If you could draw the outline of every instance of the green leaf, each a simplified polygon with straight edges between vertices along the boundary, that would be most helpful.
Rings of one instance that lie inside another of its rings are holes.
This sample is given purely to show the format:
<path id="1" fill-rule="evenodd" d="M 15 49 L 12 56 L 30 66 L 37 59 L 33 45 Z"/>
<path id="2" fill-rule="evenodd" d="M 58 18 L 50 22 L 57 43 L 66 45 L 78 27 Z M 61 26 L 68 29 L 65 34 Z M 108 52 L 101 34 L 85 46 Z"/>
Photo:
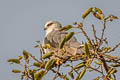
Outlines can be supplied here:
<path id="1" fill-rule="evenodd" d="M 25 50 L 23 50 L 23 55 L 25 60 L 27 60 L 29 57 L 29 53 Z"/>
<path id="2" fill-rule="evenodd" d="M 69 32 L 71 33 L 68 33 L 65 37 L 60 43 L 59 47 L 61 48 L 59 49 L 63 48 L 63 47 L 65 43 L 66 42 L 71 39 L 74 34 L 74 32 Z"/>
<path id="3" fill-rule="evenodd" d="M 55 52 L 51 52 L 49 53 L 45 53 L 42 57 L 43 59 L 50 58 L 54 53 Z"/>
<path id="4" fill-rule="evenodd" d="M 99 14 L 103 14 L 101 9 L 95 7 L 95 11 L 99 13 Z"/>
<path id="5" fill-rule="evenodd" d="M 86 71 L 86 68 L 80 72 L 74 80 L 81 80 L 81 79 L 84 75 Z"/>
<path id="6" fill-rule="evenodd" d="M 89 58 L 89 59 L 86 60 L 86 67 L 89 67 L 92 61 L 93 60 Z"/>
<path id="7" fill-rule="evenodd" d="M 85 19 L 88 15 L 91 11 L 92 13 L 92 8 L 88 8 L 82 15 L 82 18 Z"/>
<path id="8" fill-rule="evenodd" d="M 112 19 L 120 19 L 116 16 L 112 15 Z"/>
<path id="9" fill-rule="evenodd" d="M 65 26 L 59 29 L 61 30 L 58 31 L 62 31 L 65 30 L 66 31 L 74 27 L 71 26 L 73 25 L 67 25 Z"/>
<path id="10" fill-rule="evenodd" d="M 60 42 L 59 46 L 60 48 L 61 49 L 62 49 L 66 41 L 65 38 Z"/>
<path id="11" fill-rule="evenodd" d="M 99 65 L 100 65 L 104 64 L 100 61 L 95 61 L 93 62 Z"/>
<path id="12" fill-rule="evenodd" d="M 51 45 L 49 44 L 45 44 L 45 45 L 41 47 L 45 49 L 47 48 L 51 48 Z"/>
<path id="13" fill-rule="evenodd" d="M 78 70 L 83 67 L 84 67 L 86 62 L 82 62 L 78 64 L 74 67 L 73 66 L 73 70 L 79 71 Z"/>
<path id="14" fill-rule="evenodd" d="M 18 59 L 21 60 L 22 58 L 22 56 L 18 56 Z"/>
<path id="15" fill-rule="evenodd" d="M 40 40 L 39 40 L 37 41 L 36 42 L 36 43 L 40 43 Z"/>
<path id="16" fill-rule="evenodd" d="M 112 67 L 120 67 L 120 64 L 111 64 Z"/>
<path id="17" fill-rule="evenodd" d="M 55 59 L 51 59 L 46 63 L 45 68 L 45 70 L 50 70 L 55 64 L 56 60 Z"/>
<path id="18" fill-rule="evenodd" d="M 100 52 L 105 51 L 103 52 L 107 52 L 112 48 L 110 47 L 102 47 L 100 51 Z"/>
<path id="19" fill-rule="evenodd" d="M 90 52 L 88 46 L 88 44 L 86 42 L 84 45 L 85 53 L 88 58 L 90 58 Z"/>
<path id="20" fill-rule="evenodd" d="M 107 73 L 107 75 L 110 75 L 117 72 L 118 71 L 114 68 L 110 68 Z"/>
<path id="21" fill-rule="evenodd" d="M 41 71 L 34 74 L 34 76 L 35 80 L 42 80 L 43 76 L 47 73 L 46 72 L 45 70 L 41 70 Z"/>
<path id="22" fill-rule="evenodd" d="M 65 80 L 69 80 L 66 75 L 60 75 L 59 78 L 61 78 Z"/>
<path id="23" fill-rule="evenodd" d="M 64 80 L 70 80 L 66 77 L 64 77 Z"/>
<path id="24" fill-rule="evenodd" d="M 29 53 L 25 50 L 23 50 L 23 53 L 24 59 L 28 65 L 29 62 Z"/>
<path id="25" fill-rule="evenodd" d="M 39 46 L 40 45 L 35 45 L 34 48 L 38 48 Z"/>
<path id="26" fill-rule="evenodd" d="M 73 25 L 77 25 L 77 22 L 74 22 Z"/>
<path id="27" fill-rule="evenodd" d="M 68 73 L 72 79 L 74 79 L 74 75 L 73 75 L 72 71 L 69 71 Z"/>
<path id="28" fill-rule="evenodd" d="M 94 79 L 95 80 L 100 80 L 100 77 L 99 76 Z"/>
<path id="29" fill-rule="evenodd" d="M 34 80 L 35 80 L 34 78 L 34 74 L 38 71 L 35 69 L 32 70 L 28 69 L 29 74 L 30 74 L 33 79 Z"/>
<path id="30" fill-rule="evenodd" d="M 15 73 L 21 73 L 21 71 L 16 69 L 13 69 L 12 72 Z"/>
<path id="31" fill-rule="evenodd" d="M 102 51 L 106 49 L 106 47 L 102 47 L 101 49 Z"/>
<path id="32" fill-rule="evenodd" d="M 35 62 L 34 61 L 33 66 L 40 67 L 41 65 L 41 63 Z"/>
<path id="33" fill-rule="evenodd" d="M 15 64 L 20 64 L 20 60 L 18 59 L 8 59 L 8 62 L 17 63 Z"/>
<path id="34" fill-rule="evenodd" d="M 65 37 L 66 42 L 67 41 L 71 39 L 74 34 L 74 32 L 72 32 L 68 33 Z"/>
<path id="35" fill-rule="evenodd" d="M 29 69 L 28 71 L 30 76 L 31 76 L 33 80 L 34 80 L 34 72 L 33 71 Z"/>

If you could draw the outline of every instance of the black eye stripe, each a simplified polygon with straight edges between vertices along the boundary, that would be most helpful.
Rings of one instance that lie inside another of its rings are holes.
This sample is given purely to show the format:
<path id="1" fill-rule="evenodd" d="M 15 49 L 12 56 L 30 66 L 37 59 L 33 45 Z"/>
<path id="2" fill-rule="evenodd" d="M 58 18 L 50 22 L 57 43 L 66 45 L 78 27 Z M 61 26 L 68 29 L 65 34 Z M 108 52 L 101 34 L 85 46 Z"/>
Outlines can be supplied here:
<path id="1" fill-rule="evenodd" d="M 46 26 L 50 26 L 54 23 L 50 23 Z"/>

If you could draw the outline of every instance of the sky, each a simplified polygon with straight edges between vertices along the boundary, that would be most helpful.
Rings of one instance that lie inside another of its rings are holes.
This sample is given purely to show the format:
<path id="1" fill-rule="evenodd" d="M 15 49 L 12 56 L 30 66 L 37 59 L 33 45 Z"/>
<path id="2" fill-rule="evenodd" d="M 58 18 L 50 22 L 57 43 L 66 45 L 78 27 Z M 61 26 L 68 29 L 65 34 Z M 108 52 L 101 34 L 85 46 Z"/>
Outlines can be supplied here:
<path id="1" fill-rule="evenodd" d="M 44 29 L 44 25 L 47 21 L 52 20 L 59 21 L 63 26 L 69 24 L 71 24 L 76 21 L 78 22 L 82 21 L 81 15 L 83 12 L 85 10 L 90 7 L 97 7 L 101 9 L 102 9 L 105 14 L 105 15 L 112 14 L 116 15 L 116 16 L 120 17 L 120 0 L 0 0 L 0 72 L 0 78 L 6 80 L 17 80 L 19 79 L 19 75 L 18 74 L 14 74 L 10 71 L 14 68 L 20 68 L 16 65 L 9 65 L 9 62 L 8 64 L 7 59 L 12 58 L 17 58 L 17 56 L 21 55 L 21 54 L 23 50 L 24 49 L 30 52 L 35 56 L 39 56 L 39 49 L 34 49 L 33 46 L 35 45 L 35 41 L 38 40 L 42 41 L 44 37 L 45 33 L 43 27 Z M 112 46 L 118 42 L 120 41 L 120 20 L 117 20 L 107 24 L 106 36 L 110 37 L 107 39 L 110 41 L 110 45 Z M 88 20 L 87 18 L 85 22 L 86 29 L 89 32 L 91 24 L 95 24 L 97 30 L 99 31 L 101 26 L 100 27 L 99 21 L 92 17 L 93 16 L 88 16 Z M 94 76 L 94 73 L 93 75 L 89 74 L 89 75 L 83 78 L 83 80 L 92 80 L 91 76 Z M 115 54 L 113 55 L 120 56 L 119 53 L 120 48 L 118 48 L 115 52 Z M 118 71 L 117 75 L 119 75 L 120 74 L 120 70 L 118 67 Z M 44 80 L 48 80 L 50 76 L 49 76 Z M 118 78 L 119 80 L 120 76 L 117 76 L 117 80 Z M 77 40 L 81 40 L 81 38 L 76 37 L 79 39 Z"/>

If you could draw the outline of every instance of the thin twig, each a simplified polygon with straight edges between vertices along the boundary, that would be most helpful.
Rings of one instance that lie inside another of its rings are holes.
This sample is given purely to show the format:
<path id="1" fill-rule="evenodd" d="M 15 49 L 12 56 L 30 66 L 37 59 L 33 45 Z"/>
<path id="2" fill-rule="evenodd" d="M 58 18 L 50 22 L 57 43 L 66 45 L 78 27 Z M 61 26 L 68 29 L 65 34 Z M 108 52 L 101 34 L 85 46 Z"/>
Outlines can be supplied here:
<path id="1" fill-rule="evenodd" d="M 100 67 L 102 74 L 103 72 L 103 68 L 101 64 Z"/>
<path id="2" fill-rule="evenodd" d="M 90 44 L 92 45 L 92 43 L 90 39 L 87 34 L 80 25 L 78 25 L 84 35 Z"/>
<path id="3" fill-rule="evenodd" d="M 108 42 L 106 37 L 104 40 L 103 38 L 103 40 L 108 47 Z"/>
<path id="4" fill-rule="evenodd" d="M 71 66 L 70 66 L 72 69 L 73 70 L 78 74 L 79 74 L 74 68 L 72 63 L 71 61 Z"/>
<path id="5" fill-rule="evenodd" d="M 114 49 L 112 49 L 107 53 L 113 52 L 111 51 L 116 51 L 114 50 L 120 46 L 120 41 L 119 43 L 115 45 L 116 46 L 112 48 Z"/>
<path id="6" fill-rule="evenodd" d="M 59 73 L 60 67 L 59 65 L 57 69 L 57 70 L 53 79 L 54 80 L 57 78 L 57 74 Z"/>
<path id="7" fill-rule="evenodd" d="M 43 63 L 36 58 L 34 57 L 36 56 L 31 56 L 33 55 L 29 53 L 30 56 L 36 61 L 40 63 Z"/>
<path id="8" fill-rule="evenodd" d="M 103 37 L 106 27 L 106 21 L 104 19 L 103 27 L 101 35 L 101 38 L 100 38 L 102 41 Z"/>
<path id="9" fill-rule="evenodd" d="M 75 32 L 75 34 L 79 34 L 83 32 Z"/>
<path id="10" fill-rule="evenodd" d="M 99 42 L 97 50 L 99 50 L 99 48 L 103 42 L 103 38 L 106 27 L 106 20 L 104 20 L 103 26 L 101 34 L 101 37 L 97 39 L 99 39 Z"/>
<path id="11" fill-rule="evenodd" d="M 115 59 L 120 60 L 120 57 L 116 56 L 108 55 L 103 53 L 99 54 L 102 55 L 107 58 L 117 60 Z"/>
<path id="12" fill-rule="evenodd" d="M 103 72 L 102 72 L 97 69 L 93 68 L 89 66 L 88 68 L 89 68 L 102 74 L 103 75 L 104 75 Z"/>
<path id="13" fill-rule="evenodd" d="M 116 60 L 104 60 L 107 62 L 112 63 L 116 63 L 120 64 L 120 62 L 119 62 Z"/>
<path id="14" fill-rule="evenodd" d="M 115 74 L 113 74 L 114 80 L 116 80 L 116 78 Z"/>
<path id="15" fill-rule="evenodd" d="M 25 72 L 25 76 L 26 76 L 25 80 L 29 80 L 27 68 L 27 66 L 25 62 L 24 68 Z"/>
<path id="16" fill-rule="evenodd" d="M 57 71 L 58 76 L 62 76 L 62 74 L 58 72 Z M 53 69 L 50 70 L 54 73 L 55 73 L 57 72 Z"/>
<path id="17" fill-rule="evenodd" d="M 104 57 L 102 56 L 104 55 L 99 55 L 100 58 L 98 58 L 102 61 L 104 69 L 105 69 L 106 73 L 107 73 L 109 69 L 108 68 L 107 62 L 106 64 Z"/>
<path id="18" fill-rule="evenodd" d="M 94 35 L 94 36 L 96 43 L 98 43 L 97 39 L 96 32 L 94 25 L 92 23 L 92 28 Z"/>

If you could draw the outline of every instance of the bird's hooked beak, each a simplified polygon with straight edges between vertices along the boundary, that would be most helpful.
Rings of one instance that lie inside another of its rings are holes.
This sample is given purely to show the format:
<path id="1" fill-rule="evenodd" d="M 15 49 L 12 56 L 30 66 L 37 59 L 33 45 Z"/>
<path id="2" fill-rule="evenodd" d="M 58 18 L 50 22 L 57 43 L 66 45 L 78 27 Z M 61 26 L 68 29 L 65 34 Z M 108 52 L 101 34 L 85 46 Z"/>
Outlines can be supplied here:
<path id="1" fill-rule="evenodd" d="M 45 30 L 47 30 L 46 26 L 44 29 Z"/>
<path id="2" fill-rule="evenodd" d="M 49 26 L 50 27 L 53 23 L 50 23 L 46 25 L 44 29 L 45 30 L 47 30 Z"/>

